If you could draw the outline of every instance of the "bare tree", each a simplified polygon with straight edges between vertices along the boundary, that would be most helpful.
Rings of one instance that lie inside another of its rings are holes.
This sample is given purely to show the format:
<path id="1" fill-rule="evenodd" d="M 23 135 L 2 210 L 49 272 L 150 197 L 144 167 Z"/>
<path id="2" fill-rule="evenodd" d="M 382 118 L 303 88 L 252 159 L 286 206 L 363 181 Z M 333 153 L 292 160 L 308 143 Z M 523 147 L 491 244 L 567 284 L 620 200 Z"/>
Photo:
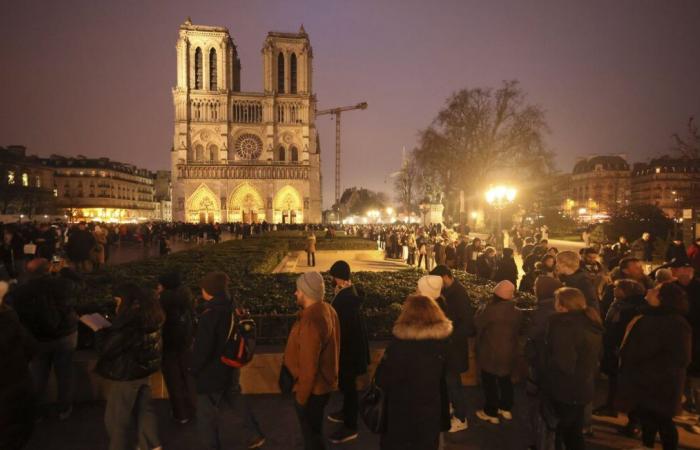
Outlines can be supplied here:
<path id="1" fill-rule="evenodd" d="M 418 169 L 417 164 L 412 154 L 404 159 L 401 169 L 394 174 L 394 187 L 397 199 L 401 205 L 405 214 L 410 214 L 414 208 L 416 198 L 415 198 L 418 173 Z"/>
<path id="2" fill-rule="evenodd" d="M 505 181 L 526 181 L 537 175 L 549 173 L 553 166 L 552 153 L 545 147 L 544 136 L 548 131 L 544 111 L 538 106 L 526 103 L 526 97 L 516 81 L 505 81 L 499 89 L 463 89 L 452 95 L 431 125 L 421 132 L 419 146 L 415 152 L 415 158 L 426 177 L 437 179 L 445 197 L 448 210 L 455 212 L 459 190 L 463 190 L 467 196 L 478 196 L 489 183 L 498 179 Z"/>
<path id="3" fill-rule="evenodd" d="M 673 149 L 683 157 L 687 158 L 696 159 L 700 158 L 700 130 L 698 126 L 694 121 L 694 117 L 691 116 L 687 123 L 687 136 L 683 138 L 676 133 L 672 135 L 674 142 Z"/>

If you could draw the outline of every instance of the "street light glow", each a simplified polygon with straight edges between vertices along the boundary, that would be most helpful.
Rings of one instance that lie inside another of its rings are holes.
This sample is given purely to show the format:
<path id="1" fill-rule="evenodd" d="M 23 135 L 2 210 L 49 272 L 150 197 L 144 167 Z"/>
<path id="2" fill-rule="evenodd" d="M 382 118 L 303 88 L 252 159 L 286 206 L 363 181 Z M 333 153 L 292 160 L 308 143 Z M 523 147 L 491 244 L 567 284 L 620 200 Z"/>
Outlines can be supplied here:
<path id="1" fill-rule="evenodd" d="M 504 207 L 509 203 L 513 202 L 517 194 L 517 190 L 511 186 L 499 185 L 493 187 L 486 191 L 485 196 L 486 201 L 491 205 L 497 208 Z"/>

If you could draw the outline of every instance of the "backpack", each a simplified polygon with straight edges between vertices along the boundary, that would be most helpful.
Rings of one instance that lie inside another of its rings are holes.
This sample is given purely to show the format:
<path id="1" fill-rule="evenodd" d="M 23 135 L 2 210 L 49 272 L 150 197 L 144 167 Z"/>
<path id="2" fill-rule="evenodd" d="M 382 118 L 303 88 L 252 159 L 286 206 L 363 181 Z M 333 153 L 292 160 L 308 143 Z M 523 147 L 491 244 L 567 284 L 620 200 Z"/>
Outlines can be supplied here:
<path id="1" fill-rule="evenodd" d="M 224 365 L 235 368 L 240 368 L 246 365 L 252 361 L 255 351 L 256 345 L 256 325 L 247 309 L 236 308 L 231 314 L 231 322 L 228 334 L 220 360 Z"/>

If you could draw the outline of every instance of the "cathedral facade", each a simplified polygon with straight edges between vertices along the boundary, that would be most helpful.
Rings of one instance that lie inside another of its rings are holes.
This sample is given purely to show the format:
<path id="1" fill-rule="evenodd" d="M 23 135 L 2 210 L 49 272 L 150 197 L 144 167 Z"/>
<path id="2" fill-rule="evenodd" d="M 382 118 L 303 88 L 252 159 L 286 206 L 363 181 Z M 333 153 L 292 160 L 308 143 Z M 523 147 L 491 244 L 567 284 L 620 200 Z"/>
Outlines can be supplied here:
<path id="1" fill-rule="evenodd" d="M 173 88 L 174 126 L 172 157 L 172 213 L 174 221 L 199 222 L 224 222 L 321 223 L 321 187 L 319 146 L 314 120 L 316 100 L 312 90 L 312 50 L 308 36 L 302 26 L 297 33 L 269 32 L 263 44 L 263 92 L 242 92 L 240 88 L 240 63 L 235 46 L 227 28 L 195 25 L 189 19 L 180 26 L 177 44 L 177 85 Z"/>

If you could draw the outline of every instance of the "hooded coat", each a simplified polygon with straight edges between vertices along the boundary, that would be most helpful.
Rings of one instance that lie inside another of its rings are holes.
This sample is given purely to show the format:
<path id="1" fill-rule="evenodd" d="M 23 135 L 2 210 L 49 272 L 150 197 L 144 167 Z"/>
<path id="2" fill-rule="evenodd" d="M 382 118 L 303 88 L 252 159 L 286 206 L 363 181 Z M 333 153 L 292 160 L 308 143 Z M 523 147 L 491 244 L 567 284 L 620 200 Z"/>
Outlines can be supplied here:
<path id="1" fill-rule="evenodd" d="M 629 411 L 637 406 L 670 417 L 676 415 L 680 410 L 686 375 L 686 370 L 691 360 L 691 341 L 692 331 L 686 320 L 680 312 L 669 308 L 658 307 L 650 309 L 633 324 L 620 351 L 620 366 L 618 382 L 619 389 L 617 399 L 621 411 Z"/>
<path id="2" fill-rule="evenodd" d="M 522 322 L 522 312 L 516 308 L 514 302 L 496 296 L 475 314 L 475 323 L 477 332 L 476 341 L 476 353 L 478 365 L 481 370 L 500 377 L 510 375 L 514 368 L 517 355 L 518 338 Z"/>
<path id="3" fill-rule="evenodd" d="M 447 340 L 453 331 L 450 321 L 443 321 L 426 327 L 404 324 L 395 325 L 393 331 L 394 339 L 385 350 L 385 356 L 376 372 L 376 382 L 385 392 L 387 399 L 387 428 L 381 437 L 381 450 L 437 450 L 439 443 L 439 432 L 448 430 L 450 425 L 448 396 L 444 377 L 446 364 Z"/>

